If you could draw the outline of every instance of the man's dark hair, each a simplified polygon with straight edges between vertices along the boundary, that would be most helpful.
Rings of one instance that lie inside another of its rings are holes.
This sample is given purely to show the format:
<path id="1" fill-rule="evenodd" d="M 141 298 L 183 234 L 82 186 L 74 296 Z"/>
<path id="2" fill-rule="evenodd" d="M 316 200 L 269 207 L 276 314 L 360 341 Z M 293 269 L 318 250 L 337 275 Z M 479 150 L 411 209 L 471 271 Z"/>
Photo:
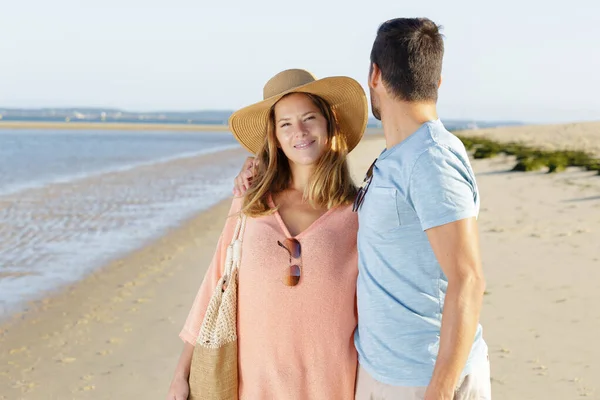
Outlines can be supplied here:
<path id="1" fill-rule="evenodd" d="M 443 36 L 440 32 L 441 28 L 432 21 L 425 18 L 399 18 L 387 21 L 380 26 L 371 52 L 371 63 L 377 65 L 381 71 L 383 80 L 391 94 L 404 101 L 437 101 L 439 81 L 441 77 L 442 65 L 444 50 Z"/>

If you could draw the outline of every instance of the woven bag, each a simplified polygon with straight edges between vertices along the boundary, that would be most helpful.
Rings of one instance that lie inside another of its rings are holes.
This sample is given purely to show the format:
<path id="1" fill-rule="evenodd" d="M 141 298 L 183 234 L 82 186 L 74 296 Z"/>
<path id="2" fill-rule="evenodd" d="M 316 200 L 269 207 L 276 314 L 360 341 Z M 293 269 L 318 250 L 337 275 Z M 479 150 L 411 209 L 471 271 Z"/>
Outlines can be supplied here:
<path id="1" fill-rule="evenodd" d="M 241 257 L 242 239 L 246 221 L 246 215 L 240 214 L 231 242 L 227 248 L 226 261 L 223 275 L 219 280 L 208 305 L 192 357 L 189 379 L 190 392 L 188 400 L 238 400 L 238 364 L 237 331 L 237 299 L 238 273 Z"/>

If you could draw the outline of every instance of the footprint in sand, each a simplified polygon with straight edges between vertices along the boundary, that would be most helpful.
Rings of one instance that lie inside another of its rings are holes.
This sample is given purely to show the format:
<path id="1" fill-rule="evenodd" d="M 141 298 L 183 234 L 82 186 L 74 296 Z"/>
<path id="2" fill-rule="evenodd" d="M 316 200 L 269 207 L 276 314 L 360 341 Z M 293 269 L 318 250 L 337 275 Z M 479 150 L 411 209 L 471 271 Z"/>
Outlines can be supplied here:
<path id="1" fill-rule="evenodd" d="M 11 349 L 9 352 L 10 355 L 17 354 L 27 351 L 29 349 L 25 346 L 23 346 L 23 347 Z"/>
<path id="2" fill-rule="evenodd" d="M 23 391 L 27 392 L 32 390 L 37 386 L 34 382 L 20 381 L 16 381 L 13 385 L 12 387 L 16 389 L 20 389 Z"/>
<path id="3" fill-rule="evenodd" d="M 500 378 L 491 377 L 490 380 L 493 383 L 495 383 L 503 385 L 505 384 L 504 380 L 498 379 Z"/>
<path id="4" fill-rule="evenodd" d="M 581 397 L 590 397 L 594 395 L 594 390 L 584 387 L 578 389 L 580 398 Z"/>
<path id="5" fill-rule="evenodd" d="M 508 358 L 509 358 L 509 354 L 512 352 L 510 350 L 505 348 L 501 348 L 499 351 L 499 353 L 501 353 L 499 357 L 503 359 Z"/>
<path id="6" fill-rule="evenodd" d="M 134 303 L 146 303 L 151 301 L 151 299 L 147 298 L 139 298 L 135 300 Z"/>

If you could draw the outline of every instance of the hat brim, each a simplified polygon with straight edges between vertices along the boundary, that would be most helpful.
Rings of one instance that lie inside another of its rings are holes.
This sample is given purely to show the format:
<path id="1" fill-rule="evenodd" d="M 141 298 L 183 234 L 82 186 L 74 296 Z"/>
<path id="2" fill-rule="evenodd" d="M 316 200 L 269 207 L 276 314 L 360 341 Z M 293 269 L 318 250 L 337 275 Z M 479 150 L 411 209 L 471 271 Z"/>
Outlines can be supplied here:
<path id="1" fill-rule="evenodd" d="M 368 122 L 368 105 L 366 95 L 360 84 L 352 78 L 339 76 L 341 77 L 328 77 L 288 90 L 269 98 L 241 109 L 232 114 L 229 120 L 229 127 L 234 136 L 244 148 L 253 154 L 257 154 L 264 142 L 270 109 L 278 101 L 287 94 L 297 92 L 314 94 L 320 96 L 329 103 L 337 117 L 341 134 L 346 137 L 349 152 L 355 148 L 363 137 Z"/>

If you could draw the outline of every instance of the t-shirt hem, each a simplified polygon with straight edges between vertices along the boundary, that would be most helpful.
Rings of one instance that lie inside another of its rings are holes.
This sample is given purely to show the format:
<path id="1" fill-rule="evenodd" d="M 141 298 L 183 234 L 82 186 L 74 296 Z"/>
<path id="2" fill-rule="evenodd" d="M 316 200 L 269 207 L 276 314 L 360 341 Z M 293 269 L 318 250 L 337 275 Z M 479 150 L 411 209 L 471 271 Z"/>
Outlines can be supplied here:
<path id="1" fill-rule="evenodd" d="M 424 379 L 394 379 L 387 377 L 375 372 L 373 368 L 367 364 L 360 360 L 360 356 L 359 358 L 359 363 L 361 367 L 367 371 L 372 378 L 379 382 L 387 385 L 405 387 L 424 387 L 429 385 L 431 379 L 431 375 Z M 461 379 L 465 376 L 471 374 L 473 371 L 473 364 L 470 359 L 465 365 L 461 374 Z M 432 369 L 433 372 L 433 366 Z"/>
<path id="2" fill-rule="evenodd" d="M 359 356 L 359 362 L 360 366 L 366 370 L 372 378 L 379 382 L 387 385 L 409 387 L 428 386 L 431 378 L 429 377 L 425 379 L 393 379 L 382 375 L 374 371 L 374 369 L 369 365 L 363 362 Z"/>
<path id="3" fill-rule="evenodd" d="M 428 220 L 421 223 L 421 226 L 424 231 L 432 228 L 454 222 L 460 220 L 468 218 L 477 216 L 476 209 L 465 209 L 467 210 L 454 211 L 443 216 L 432 220 Z"/>

